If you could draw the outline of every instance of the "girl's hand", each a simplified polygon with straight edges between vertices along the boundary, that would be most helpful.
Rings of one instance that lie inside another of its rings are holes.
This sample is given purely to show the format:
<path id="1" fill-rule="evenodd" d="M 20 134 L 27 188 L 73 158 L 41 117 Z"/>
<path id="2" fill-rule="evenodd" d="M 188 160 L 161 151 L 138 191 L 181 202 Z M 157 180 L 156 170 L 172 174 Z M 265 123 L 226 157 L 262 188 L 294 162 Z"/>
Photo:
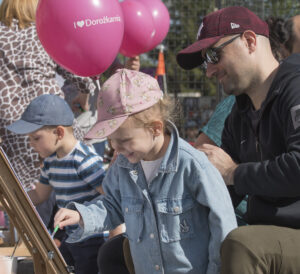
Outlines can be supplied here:
<path id="1" fill-rule="evenodd" d="M 71 225 L 77 224 L 79 223 L 83 224 L 81 216 L 78 211 L 68 209 L 64 208 L 60 208 L 62 209 L 59 209 L 54 218 L 54 226 L 55 228 L 58 224 L 60 229 L 61 229 L 66 226 Z"/>

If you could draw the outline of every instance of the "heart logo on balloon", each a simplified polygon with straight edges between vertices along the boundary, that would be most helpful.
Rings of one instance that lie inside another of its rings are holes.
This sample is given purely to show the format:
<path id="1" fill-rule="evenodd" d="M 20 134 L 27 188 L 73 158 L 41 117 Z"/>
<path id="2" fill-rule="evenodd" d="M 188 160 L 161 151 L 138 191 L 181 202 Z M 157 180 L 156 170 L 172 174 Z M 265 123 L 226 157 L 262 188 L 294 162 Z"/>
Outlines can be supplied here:
<path id="1" fill-rule="evenodd" d="M 84 21 L 82 20 L 83 21 L 78 21 L 77 23 L 77 27 L 78 25 L 81 29 L 84 25 Z"/>
<path id="2" fill-rule="evenodd" d="M 122 10 L 118 0 L 95 0 L 91 1 L 81 0 L 39 0 L 36 15 L 36 27 L 39 38 L 45 50 L 57 64 L 76 75 L 85 76 L 96 76 L 106 71 L 116 58 L 122 42 L 124 31 L 124 22 Z"/>

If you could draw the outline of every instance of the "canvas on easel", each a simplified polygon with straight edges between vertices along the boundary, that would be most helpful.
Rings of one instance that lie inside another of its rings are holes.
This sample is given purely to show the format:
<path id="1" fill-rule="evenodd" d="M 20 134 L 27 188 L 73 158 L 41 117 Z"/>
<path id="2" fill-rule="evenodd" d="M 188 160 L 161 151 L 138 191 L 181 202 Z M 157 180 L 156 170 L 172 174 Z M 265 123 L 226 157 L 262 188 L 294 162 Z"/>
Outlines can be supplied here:
<path id="1" fill-rule="evenodd" d="M 11 221 L 16 228 L 20 237 L 22 238 L 33 259 L 35 274 L 63 274 L 71 273 L 70 268 L 66 264 L 62 256 L 47 230 L 43 222 L 40 218 L 31 201 L 19 180 L 2 148 L 0 146 L 0 201 L 5 209 Z"/>

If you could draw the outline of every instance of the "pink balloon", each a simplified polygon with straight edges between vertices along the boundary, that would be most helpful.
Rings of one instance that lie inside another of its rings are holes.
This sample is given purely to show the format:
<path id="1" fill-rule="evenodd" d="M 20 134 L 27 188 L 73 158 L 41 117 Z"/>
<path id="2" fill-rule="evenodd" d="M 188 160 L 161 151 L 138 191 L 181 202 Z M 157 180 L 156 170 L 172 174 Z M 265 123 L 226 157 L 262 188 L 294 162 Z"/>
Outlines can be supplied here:
<path id="1" fill-rule="evenodd" d="M 122 42 L 124 31 L 124 22 L 122 10 L 118 0 L 40 0 L 38 6 L 36 16 L 36 25 L 39 38 L 44 48 L 54 61 L 72 73 L 82 76 L 94 76 L 102 73 L 112 64 L 118 53 Z"/>
<path id="2" fill-rule="evenodd" d="M 148 51 L 148 50 L 152 43 L 152 40 L 155 34 L 155 30 L 153 21 L 152 16 L 150 12 L 146 6 L 142 3 L 138 1 L 132 0 L 126 0 L 120 3 L 123 12 L 124 18 L 124 35 L 122 43 L 120 50 L 120 53 L 128 57 L 132 57 Z"/>
<path id="3" fill-rule="evenodd" d="M 148 50 L 152 50 L 154 48 L 163 41 L 167 34 L 169 30 L 170 24 L 170 16 L 167 8 L 164 3 L 160 0 L 137 0 L 139 1 L 146 5 L 147 7 L 150 11 L 152 15 L 155 29 L 155 34 L 152 40 L 151 39 L 152 42 Z"/>

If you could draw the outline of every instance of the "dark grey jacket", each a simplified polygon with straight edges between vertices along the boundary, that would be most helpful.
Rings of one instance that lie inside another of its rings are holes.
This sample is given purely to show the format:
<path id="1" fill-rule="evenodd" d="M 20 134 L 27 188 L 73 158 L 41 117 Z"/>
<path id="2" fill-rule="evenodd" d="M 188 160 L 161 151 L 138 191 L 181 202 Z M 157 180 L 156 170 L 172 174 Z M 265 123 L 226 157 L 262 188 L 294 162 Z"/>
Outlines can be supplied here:
<path id="1" fill-rule="evenodd" d="M 251 101 L 247 95 L 236 96 L 237 101 L 225 123 L 222 139 L 222 147 L 239 165 L 234 175 L 234 187 L 230 190 L 234 204 L 238 204 L 242 197 L 249 195 L 246 219 L 250 224 L 269 224 L 300 228 L 300 54 L 294 54 L 282 62 L 270 88 L 266 99 L 261 108 L 258 125 L 255 129 L 252 128 L 250 118 L 248 114 L 251 106 Z"/>

